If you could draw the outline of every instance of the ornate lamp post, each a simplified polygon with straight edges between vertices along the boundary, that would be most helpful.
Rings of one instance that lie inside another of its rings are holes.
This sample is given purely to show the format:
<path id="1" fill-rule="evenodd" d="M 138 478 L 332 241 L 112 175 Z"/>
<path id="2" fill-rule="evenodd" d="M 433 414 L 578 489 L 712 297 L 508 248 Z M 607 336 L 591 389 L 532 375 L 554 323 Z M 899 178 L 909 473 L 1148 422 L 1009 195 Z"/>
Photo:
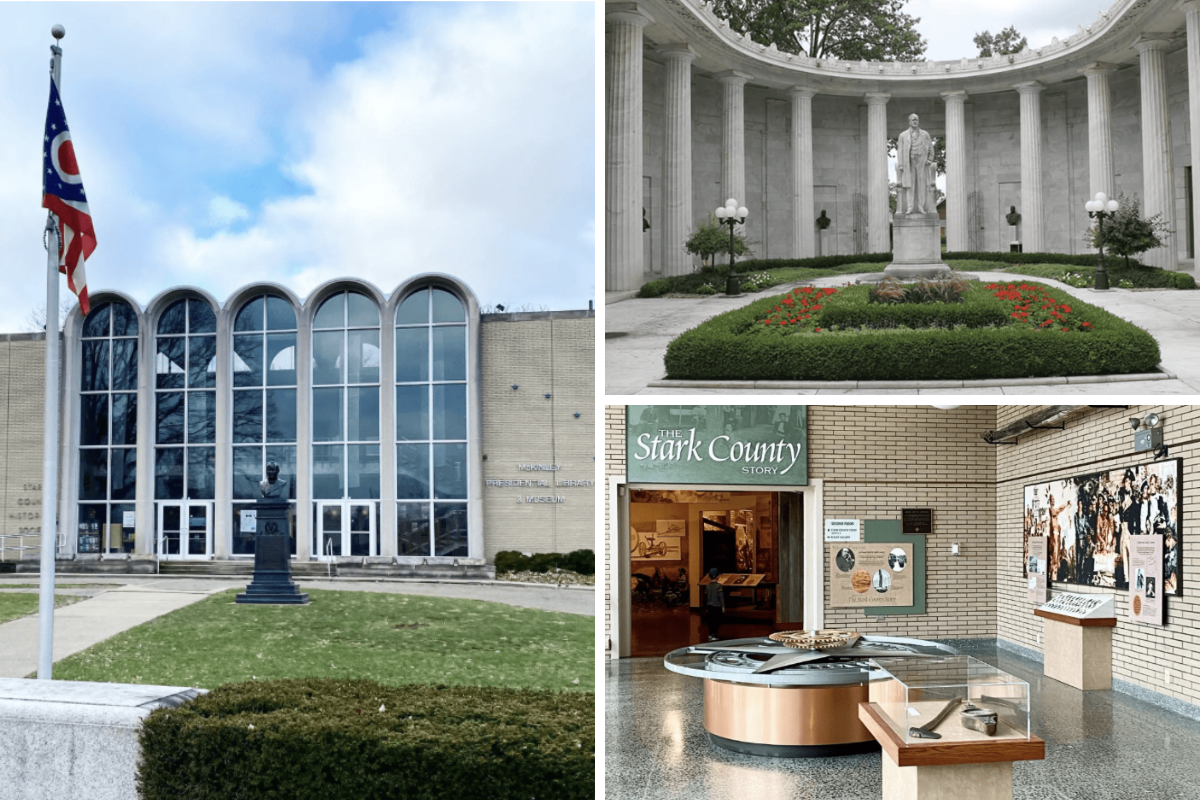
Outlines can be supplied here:
<path id="1" fill-rule="evenodd" d="M 736 199 L 729 198 L 724 206 L 716 209 L 715 214 L 721 224 L 728 224 L 730 233 L 730 268 L 727 278 L 726 295 L 737 295 L 740 291 L 740 282 L 735 272 L 734 259 L 735 248 L 734 231 L 735 225 L 744 224 L 749 211 L 744 207 L 738 207 Z"/>
<path id="2" fill-rule="evenodd" d="M 1098 191 L 1093 199 L 1085 204 L 1089 217 L 1098 219 L 1098 263 L 1095 278 L 1094 289 L 1099 290 L 1109 290 L 1108 278 L 1104 262 L 1103 239 L 1103 226 L 1105 218 L 1109 216 L 1118 210 L 1118 204 L 1116 200 L 1108 198 L 1106 194 Z"/>

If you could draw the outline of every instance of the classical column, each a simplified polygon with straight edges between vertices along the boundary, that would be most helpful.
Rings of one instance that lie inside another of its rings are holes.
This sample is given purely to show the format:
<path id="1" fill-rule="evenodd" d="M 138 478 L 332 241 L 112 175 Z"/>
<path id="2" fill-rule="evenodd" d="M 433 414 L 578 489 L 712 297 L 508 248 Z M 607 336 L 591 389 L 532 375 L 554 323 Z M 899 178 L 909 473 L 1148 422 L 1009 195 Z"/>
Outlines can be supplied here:
<path id="1" fill-rule="evenodd" d="M 866 159 L 868 172 L 867 198 L 868 206 L 868 251 L 874 253 L 887 252 L 891 249 L 889 244 L 888 227 L 889 205 L 887 159 L 887 104 L 890 94 L 884 93 L 867 93 L 868 113 L 868 135 Z"/>
<path id="2" fill-rule="evenodd" d="M 1116 192 L 1113 165 L 1111 108 L 1109 86 L 1109 75 L 1116 69 L 1115 65 L 1095 61 L 1082 71 L 1087 80 L 1089 174 L 1089 193 L 1086 200 L 1090 201 L 1098 191 L 1114 197 Z"/>
<path id="3" fill-rule="evenodd" d="M 691 105 L 691 63 L 697 55 L 687 44 L 669 44 L 658 49 L 665 59 L 666 77 L 664 93 L 665 127 L 663 186 L 663 274 L 668 276 L 688 274 L 691 270 L 693 260 L 683 248 L 693 223 L 692 206 Z"/>
<path id="4" fill-rule="evenodd" d="M 653 20 L 634 3 L 607 5 L 606 16 L 607 39 L 606 58 L 606 129 L 605 133 L 606 165 L 605 175 L 606 213 L 605 249 L 607 291 L 638 289 L 643 281 L 642 207 L 643 154 L 643 27 Z"/>
<path id="5" fill-rule="evenodd" d="M 798 86 L 791 89 L 792 113 L 793 221 L 793 258 L 808 258 L 816 255 L 815 240 L 816 235 L 813 190 L 813 148 L 811 102 L 814 91 Z"/>
<path id="6" fill-rule="evenodd" d="M 946 104 L 946 231 L 948 251 L 966 251 L 968 247 L 968 231 L 966 185 L 966 169 L 965 104 L 967 94 L 964 90 L 940 92 Z"/>
<path id="7" fill-rule="evenodd" d="M 1042 178 L 1040 96 L 1043 86 L 1036 82 L 1025 82 L 1014 87 L 1020 95 L 1021 196 L 1021 239 L 1024 252 L 1044 252 L 1042 197 Z"/>
<path id="8" fill-rule="evenodd" d="M 722 184 L 722 197 L 713 205 L 714 209 L 730 198 L 736 199 L 739 205 L 748 206 L 745 189 L 744 86 L 752 76 L 730 70 L 713 75 L 723 85 Z M 752 214 L 762 209 L 751 209 Z"/>
<path id="9" fill-rule="evenodd" d="M 1189 87 L 1190 152 L 1193 171 L 1193 196 L 1195 192 L 1195 182 L 1200 179 L 1200 2 L 1189 0 L 1181 4 L 1181 9 L 1186 13 L 1186 28 Z M 1196 240 L 1192 251 L 1200 256 L 1200 203 L 1193 203 L 1193 234 Z"/>
<path id="10" fill-rule="evenodd" d="M 1174 230 L 1174 183 L 1170 128 L 1167 104 L 1164 48 L 1169 42 L 1162 34 L 1143 34 L 1135 44 L 1138 51 L 1141 71 L 1141 117 L 1144 193 L 1144 217 L 1160 214 L 1168 229 Z M 1143 263 L 1166 269 L 1177 269 L 1177 247 L 1171 240 L 1167 246 L 1147 251 L 1142 258 Z"/>

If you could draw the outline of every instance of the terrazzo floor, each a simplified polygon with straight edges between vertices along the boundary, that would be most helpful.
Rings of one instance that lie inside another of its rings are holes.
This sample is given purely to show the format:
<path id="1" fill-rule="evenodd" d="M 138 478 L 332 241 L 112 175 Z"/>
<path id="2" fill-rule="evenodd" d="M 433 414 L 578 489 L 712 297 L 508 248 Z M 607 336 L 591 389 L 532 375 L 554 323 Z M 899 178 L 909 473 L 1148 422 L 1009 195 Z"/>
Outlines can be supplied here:
<path id="1" fill-rule="evenodd" d="M 801 798 L 805 800 L 869 800 L 882 797 L 880 753 L 813 759 L 767 759 L 737 754 L 711 745 L 702 726 L 702 690 L 700 681 L 667 671 L 658 657 L 607 662 L 605 685 L 605 797 L 615 800 L 674 800 L 765 800 Z M 1200 798 L 1200 722 L 1113 691 L 1083 692 L 1043 676 L 1041 664 L 986 644 L 962 650 L 1031 683 L 1033 732 L 1046 741 L 1046 761 L 1014 763 L 1014 799 L 1019 800 L 1176 800 Z"/>

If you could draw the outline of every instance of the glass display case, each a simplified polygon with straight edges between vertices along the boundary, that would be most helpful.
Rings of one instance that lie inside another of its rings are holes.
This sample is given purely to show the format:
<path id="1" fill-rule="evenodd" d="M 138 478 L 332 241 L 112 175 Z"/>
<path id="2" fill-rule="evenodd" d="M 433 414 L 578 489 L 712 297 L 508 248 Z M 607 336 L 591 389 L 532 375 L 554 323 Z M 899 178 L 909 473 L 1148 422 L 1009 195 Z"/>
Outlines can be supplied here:
<path id="1" fill-rule="evenodd" d="M 876 659 L 877 663 L 894 678 L 872 692 L 886 721 L 906 744 L 971 742 L 1030 738 L 1029 687 L 1027 682 L 970 656 L 959 655 L 918 660 Z"/>

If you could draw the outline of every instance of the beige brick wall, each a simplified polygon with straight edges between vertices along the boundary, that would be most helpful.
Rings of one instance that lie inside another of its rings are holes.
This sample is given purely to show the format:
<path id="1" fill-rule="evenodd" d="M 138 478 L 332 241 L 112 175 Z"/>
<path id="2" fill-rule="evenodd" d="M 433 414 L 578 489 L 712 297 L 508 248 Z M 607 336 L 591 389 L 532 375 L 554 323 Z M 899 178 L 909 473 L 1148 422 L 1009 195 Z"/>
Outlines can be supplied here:
<path id="1" fill-rule="evenodd" d="M 595 548 L 595 318 L 593 312 L 542 312 L 483 316 L 481 335 L 483 429 L 484 517 L 486 557 L 490 562 L 498 551 L 563 552 Z M 521 480 L 546 481 L 547 486 L 487 486 L 487 480 Z M 520 465 L 561 465 L 560 471 L 521 470 Z M 526 497 L 562 498 L 562 502 L 523 503 Z M 562 481 L 588 481 L 589 485 L 561 486 Z"/>
<path id="2" fill-rule="evenodd" d="M 997 545 L 1001 556 L 997 563 L 997 636 L 1039 651 L 1043 650 L 1036 637 L 1043 631 L 1042 619 L 1033 616 L 1034 603 L 1028 601 L 1021 568 L 1024 487 L 1028 484 L 1151 462 L 1152 453 L 1133 453 L 1133 434 L 1127 418 L 1155 411 L 1163 417 L 1164 442 L 1170 447 L 1169 458 L 1183 458 L 1182 566 L 1184 595 L 1167 597 L 1168 625 L 1160 627 L 1129 622 L 1129 592 L 1055 583 L 1052 588 L 1083 593 L 1112 593 L 1116 599 L 1117 625 L 1113 633 L 1113 677 L 1191 703 L 1200 703 L 1200 665 L 1195 657 L 1200 648 L 1200 605 L 1195 588 L 1200 575 L 1200 545 L 1195 521 L 1200 518 L 1200 473 L 1196 460 L 1200 453 L 1200 406 L 1132 406 L 1128 409 L 1090 409 L 1067 420 L 1065 430 L 1032 431 L 1019 437 L 1017 445 L 999 448 L 997 474 Z M 1040 410 L 1042 406 L 1002 407 L 996 424 L 1002 427 Z M 1165 668 L 1171 669 L 1171 683 L 1165 682 Z"/>
<path id="3" fill-rule="evenodd" d="M 8 545 L 37 545 L 41 527 L 42 478 L 45 340 L 44 334 L 1 334 L 0 339 L 0 515 L 0 534 L 31 534 L 27 540 L 4 539 Z M 7 560 L 14 560 L 19 554 L 14 550 L 0 556 Z M 38 554 L 26 551 L 26 557 L 33 557 Z"/>
<path id="4" fill-rule="evenodd" d="M 981 406 L 944 411 L 925 406 L 809 406 L 810 477 L 824 479 L 824 518 L 899 519 L 902 507 L 932 507 L 935 531 L 926 538 L 926 615 L 870 617 L 855 609 L 830 608 L 828 586 L 825 595 L 825 625 L 920 638 L 994 637 L 996 607 L 994 590 L 996 551 L 994 525 L 995 474 L 993 448 L 982 441 L 979 434 L 994 425 L 995 407 Z M 960 545 L 960 556 L 950 555 L 952 542 Z"/>
<path id="5" fill-rule="evenodd" d="M 952 411 L 939 411 L 926 406 L 809 406 L 809 476 L 824 479 L 824 516 L 870 519 L 898 519 L 902 507 L 933 507 L 935 532 L 927 537 L 927 614 L 870 618 L 855 610 L 829 608 L 826 591 L 825 621 L 828 626 L 927 638 L 995 636 L 995 466 L 993 448 L 982 442 L 979 434 L 995 425 L 994 406 L 965 407 Z M 610 406 L 605 409 L 605 475 L 624 475 L 624 406 Z M 612 587 L 610 509 L 605 505 L 605 639 L 610 637 Z M 959 542 L 961 556 L 950 556 L 950 543 Z"/>

